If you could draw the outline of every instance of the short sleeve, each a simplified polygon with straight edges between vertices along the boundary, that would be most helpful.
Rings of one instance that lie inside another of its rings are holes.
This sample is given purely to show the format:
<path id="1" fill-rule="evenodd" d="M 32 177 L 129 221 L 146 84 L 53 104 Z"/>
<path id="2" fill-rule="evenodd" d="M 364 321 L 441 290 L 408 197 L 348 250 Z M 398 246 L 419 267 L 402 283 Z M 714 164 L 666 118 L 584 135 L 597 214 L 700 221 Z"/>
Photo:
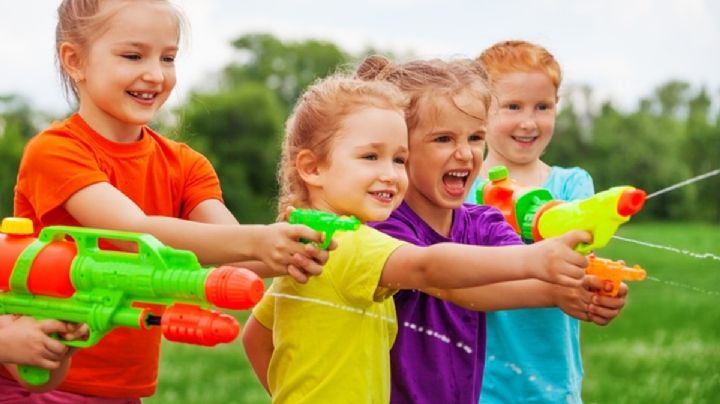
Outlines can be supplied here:
<path id="1" fill-rule="evenodd" d="M 58 135 L 44 133 L 37 136 L 30 141 L 25 148 L 19 169 L 16 192 L 21 193 L 34 208 L 38 218 L 42 218 L 45 214 L 62 205 L 75 193 L 83 188 L 95 183 L 108 181 L 108 176 L 102 170 L 95 158 L 93 151 L 86 145 L 75 139 Z"/>
<path id="2" fill-rule="evenodd" d="M 491 207 L 483 214 L 481 222 L 473 227 L 483 233 L 485 237 L 478 239 L 485 239 L 484 245 L 493 246 L 505 246 L 522 244 L 520 236 L 516 233 L 512 227 L 505 219 L 501 212 L 493 207 Z"/>
<path id="3" fill-rule="evenodd" d="M 379 283 L 385 264 L 392 253 L 399 247 L 408 243 L 393 238 L 363 224 L 357 231 L 344 233 L 344 237 L 338 239 L 338 248 L 332 252 L 328 264 L 331 265 L 328 275 L 339 294 L 350 306 L 365 307 L 390 297 L 396 290 L 379 287 Z"/>
<path id="4" fill-rule="evenodd" d="M 570 201 L 588 198 L 594 195 L 594 186 L 592 178 L 586 170 L 578 167 L 574 167 L 572 168 L 564 169 L 561 178 L 557 178 L 562 184 L 560 194 L 555 196 L 562 200 Z"/>
<path id="5" fill-rule="evenodd" d="M 184 162 L 183 166 L 185 171 L 183 175 L 185 182 L 182 199 L 183 201 L 180 214 L 182 218 L 187 219 L 194 208 L 203 201 L 211 199 L 217 199 L 222 201 L 222 193 L 218 177 L 216 172 L 207 158 L 198 152 L 183 144 L 182 149 Z"/>
<path id="6" fill-rule="evenodd" d="M 275 301 L 275 297 L 271 294 L 274 290 L 275 284 L 279 278 L 275 278 L 263 297 L 252 310 L 252 314 L 259 323 L 265 327 L 271 330 L 273 329 Z"/>

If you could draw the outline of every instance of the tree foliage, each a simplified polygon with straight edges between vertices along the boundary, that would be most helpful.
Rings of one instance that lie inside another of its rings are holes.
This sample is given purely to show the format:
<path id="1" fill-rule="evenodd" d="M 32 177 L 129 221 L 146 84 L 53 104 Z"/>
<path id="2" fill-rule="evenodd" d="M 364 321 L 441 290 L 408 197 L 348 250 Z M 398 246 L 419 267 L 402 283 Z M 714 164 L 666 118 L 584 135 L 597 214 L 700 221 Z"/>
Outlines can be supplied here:
<path id="1" fill-rule="evenodd" d="M 252 34 L 237 38 L 232 44 L 236 51 L 237 59 L 223 68 L 217 77 L 208 80 L 202 90 L 196 89 L 174 113 L 176 119 L 168 121 L 162 131 L 190 144 L 209 158 L 219 175 L 226 203 L 241 222 L 269 222 L 275 217 L 276 171 L 284 123 L 298 96 L 313 81 L 334 72 L 370 52 L 389 53 L 370 49 L 353 56 L 331 42 L 317 40 L 285 41 L 268 34 Z M 554 138 L 543 159 L 551 164 L 584 167 L 594 177 L 597 191 L 618 185 L 634 185 L 652 193 L 692 177 L 720 168 L 720 115 L 710 92 L 703 88 L 697 89 L 682 81 L 672 81 L 660 85 L 631 111 L 618 110 L 610 101 L 595 108 L 592 104 L 592 88 L 580 87 L 576 97 L 563 98 L 562 108 L 558 113 Z M 18 164 L 25 141 L 37 131 L 34 123 L 42 113 L 32 110 L 20 97 L 0 97 L 0 211 L 5 217 L 11 213 L 12 193 Z M 698 220 L 720 223 L 720 175 L 649 199 L 639 219 Z"/>

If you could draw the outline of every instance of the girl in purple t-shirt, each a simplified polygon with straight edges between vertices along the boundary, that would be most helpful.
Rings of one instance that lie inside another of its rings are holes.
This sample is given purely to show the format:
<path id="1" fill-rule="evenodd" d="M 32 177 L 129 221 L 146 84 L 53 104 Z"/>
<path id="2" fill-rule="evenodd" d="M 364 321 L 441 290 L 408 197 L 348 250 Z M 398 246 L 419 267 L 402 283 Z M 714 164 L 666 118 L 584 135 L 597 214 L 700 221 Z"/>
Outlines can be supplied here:
<path id="1" fill-rule="evenodd" d="M 405 112 L 408 129 L 410 157 L 407 165 L 409 184 L 403 204 L 386 221 L 374 224 L 376 228 L 396 238 L 421 246 L 450 242 L 474 245 L 496 246 L 516 244 L 522 242 L 495 208 L 462 204 L 481 166 L 490 93 L 483 91 L 485 74 L 480 67 L 472 68 L 464 61 L 445 63 L 433 61 L 418 61 L 400 65 L 391 64 L 386 58 L 372 56 L 364 62 L 366 79 L 390 81 L 401 88 L 411 101 Z M 620 298 L 609 307 L 601 308 L 590 304 L 592 293 L 588 290 L 601 287 L 594 279 L 589 278 L 583 287 L 567 288 L 535 280 L 512 281 L 463 290 L 403 290 L 394 295 L 399 327 L 398 335 L 391 352 L 392 386 L 392 403 L 478 403 L 485 355 L 485 311 L 526 307 L 557 306 L 576 318 L 587 320 L 589 311 L 599 317 L 614 317 L 624 302 Z"/>

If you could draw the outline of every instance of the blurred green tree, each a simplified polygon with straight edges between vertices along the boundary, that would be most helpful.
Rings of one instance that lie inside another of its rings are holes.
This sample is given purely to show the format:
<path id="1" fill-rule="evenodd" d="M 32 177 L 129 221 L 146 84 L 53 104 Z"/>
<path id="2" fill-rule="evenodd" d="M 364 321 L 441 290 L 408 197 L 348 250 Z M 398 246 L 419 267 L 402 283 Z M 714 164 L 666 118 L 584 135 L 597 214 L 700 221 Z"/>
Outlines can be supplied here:
<path id="1" fill-rule="evenodd" d="M 26 100 L 16 95 L 0 96 L 0 217 L 13 216 L 13 196 L 18 168 L 25 142 L 38 131 L 33 121 L 36 115 Z"/>

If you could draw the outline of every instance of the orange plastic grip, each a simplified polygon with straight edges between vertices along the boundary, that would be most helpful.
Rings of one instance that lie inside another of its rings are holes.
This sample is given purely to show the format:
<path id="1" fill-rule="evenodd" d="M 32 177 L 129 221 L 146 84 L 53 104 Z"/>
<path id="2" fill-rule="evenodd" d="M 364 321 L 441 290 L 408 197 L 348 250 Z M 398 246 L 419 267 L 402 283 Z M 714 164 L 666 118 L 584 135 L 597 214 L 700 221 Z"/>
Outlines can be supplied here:
<path id="1" fill-rule="evenodd" d="M 199 306 L 181 304 L 177 304 L 168 308 L 162 316 L 161 325 L 163 336 L 170 341 L 206 346 L 214 346 L 219 343 L 225 343 L 233 341 L 239 334 L 240 326 L 236 319 L 231 316 L 214 311 L 201 309 Z"/>

